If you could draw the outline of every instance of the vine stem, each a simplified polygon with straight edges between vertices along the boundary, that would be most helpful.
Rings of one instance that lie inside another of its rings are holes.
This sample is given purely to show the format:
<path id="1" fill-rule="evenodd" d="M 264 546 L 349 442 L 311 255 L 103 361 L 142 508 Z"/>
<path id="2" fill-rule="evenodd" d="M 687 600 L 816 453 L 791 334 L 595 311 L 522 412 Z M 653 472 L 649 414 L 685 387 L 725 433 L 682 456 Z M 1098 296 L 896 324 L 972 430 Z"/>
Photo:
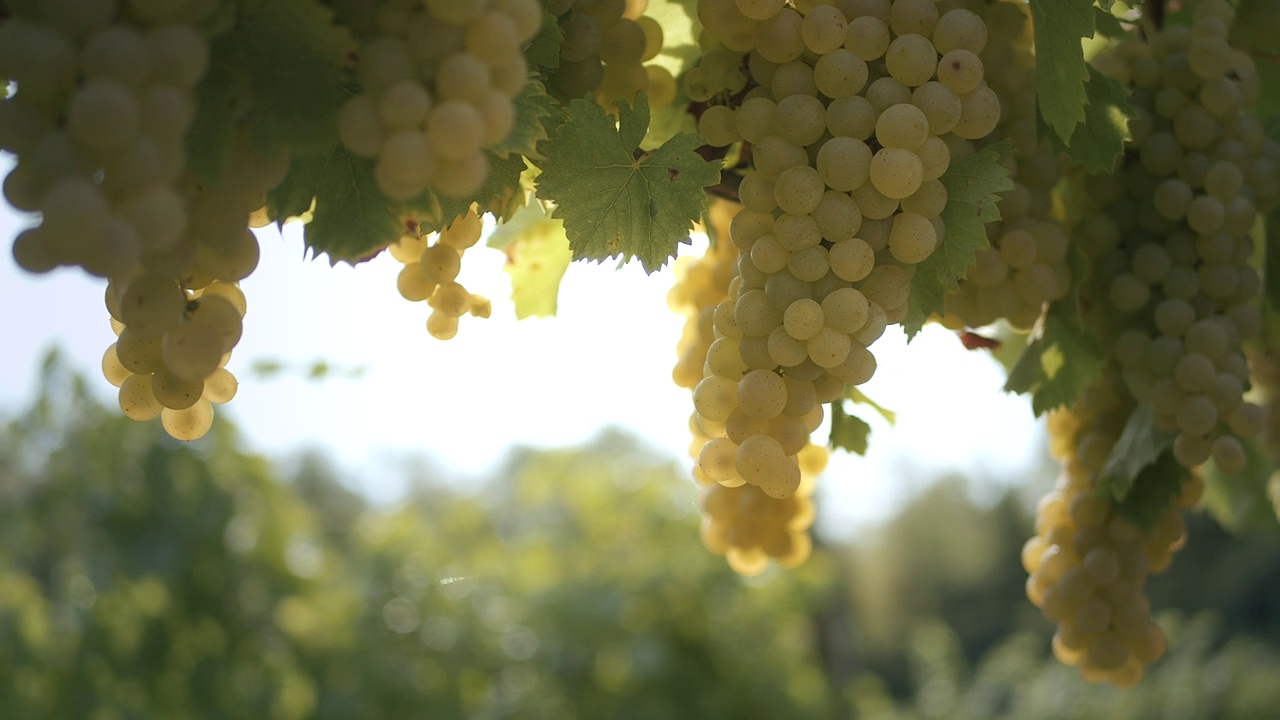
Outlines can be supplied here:
<path id="1" fill-rule="evenodd" d="M 1150 18 L 1152 25 L 1157 29 L 1161 29 L 1163 25 L 1165 12 L 1165 0 L 1146 0 L 1144 13 Z"/>

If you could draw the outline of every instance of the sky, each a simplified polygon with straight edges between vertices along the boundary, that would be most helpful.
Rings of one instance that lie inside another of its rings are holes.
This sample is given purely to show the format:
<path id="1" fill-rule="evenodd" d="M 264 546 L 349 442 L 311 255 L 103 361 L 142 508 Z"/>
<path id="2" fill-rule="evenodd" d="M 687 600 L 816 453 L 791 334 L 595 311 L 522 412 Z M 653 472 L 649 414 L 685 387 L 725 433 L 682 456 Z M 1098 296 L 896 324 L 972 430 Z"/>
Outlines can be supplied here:
<path id="1" fill-rule="evenodd" d="M 228 366 L 242 382 L 237 397 L 217 410 L 237 424 L 253 450 L 280 459 L 314 448 L 334 460 L 352 485 L 377 501 L 393 501 L 405 487 L 410 457 L 421 456 L 450 475 L 472 479 L 496 468 L 515 446 L 560 447 L 586 442 L 609 425 L 634 433 L 657 453 L 689 465 L 687 420 L 692 407 L 688 391 L 675 386 L 670 375 L 683 319 L 669 311 L 664 297 L 675 279 L 670 267 L 647 277 L 640 267 L 574 263 L 564 276 L 557 317 L 515 321 L 502 252 L 477 245 L 464 255 L 459 282 L 494 301 L 491 319 L 464 317 L 457 338 L 437 342 L 425 331 L 426 304 L 403 301 L 394 287 L 400 264 L 386 254 L 354 268 L 306 258 L 299 224 L 259 232 L 262 255 L 258 270 L 242 283 L 249 305 L 243 338 Z M 984 489 L 983 478 L 1013 483 L 1038 472 L 1044 451 L 1042 423 L 1034 421 L 1028 400 L 1002 393 L 1003 369 L 985 352 L 964 350 L 953 332 L 930 325 L 908 347 L 900 330 L 892 327 L 872 348 L 880 368 L 862 391 L 898 414 L 894 427 L 868 412 L 873 431 L 867 457 L 835 452 L 821 485 L 821 523 L 834 534 L 846 533 L 892 514 L 934 477 L 953 471 L 969 475 Z M 114 402 L 115 392 L 98 370 L 102 354 L 114 339 L 103 302 L 104 283 L 72 268 L 37 277 L 17 269 L 7 249 L 13 237 L 28 221 L 0 202 L 0 307 L 7 308 L 6 352 L 0 353 L 0 414 L 22 408 L 33 396 L 40 359 L 54 345 L 90 378 L 103 401 Z M 340 370 L 321 382 L 307 379 L 305 368 L 319 359 Z M 260 360 L 280 361 L 287 370 L 265 378 L 248 370 Z M 0 177 L 7 171 L 12 158 L 0 156 Z M 694 250 L 705 246 L 705 238 L 695 238 Z"/>

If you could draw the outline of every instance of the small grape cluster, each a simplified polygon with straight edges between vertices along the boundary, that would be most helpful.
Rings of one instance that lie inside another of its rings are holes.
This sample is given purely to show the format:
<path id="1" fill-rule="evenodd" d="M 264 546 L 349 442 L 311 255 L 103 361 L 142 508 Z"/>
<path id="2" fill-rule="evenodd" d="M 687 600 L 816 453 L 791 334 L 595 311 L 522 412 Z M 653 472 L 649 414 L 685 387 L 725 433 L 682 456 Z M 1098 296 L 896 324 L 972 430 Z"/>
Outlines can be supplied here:
<path id="1" fill-rule="evenodd" d="M 1121 687 L 1133 687 L 1142 677 L 1146 666 L 1163 656 L 1167 644 L 1162 630 L 1150 619 L 1151 607 L 1143 592 L 1146 576 L 1163 572 L 1186 540 L 1182 511 L 1199 501 L 1204 481 L 1184 469 L 1181 490 L 1147 531 L 1121 515 L 1107 496 L 1099 493 L 1098 478 L 1135 405 L 1122 380 L 1114 370 L 1084 391 L 1072 409 L 1059 411 L 1050 417 L 1052 448 L 1065 465 L 1055 489 L 1042 499 L 1037 509 L 1036 534 L 1023 546 L 1022 562 L 1029 575 L 1026 586 L 1027 596 L 1057 628 L 1052 644 L 1055 655 L 1064 663 L 1078 666 L 1084 678 L 1092 682 L 1107 681 Z"/>
<path id="2" fill-rule="evenodd" d="M 389 247 L 390 254 L 404 265 L 397 278 L 397 288 L 402 297 L 412 302 L 426 301 L 432 311 L 425 323 L 429 334 L 439 340 L 451 340 L 457 333 L 461 316 L 469 313 L 476 317 L 488 318 L 491 313 L 491 302 L 482 296 L 471 293 L 456 280 L 465 250 L 474 246 L 481 239 L 483 220 L 473 207 L 469 212 L 454 219 L 449 225 L 438 232 L 427 235 L 410 234 L 403 236 Z"/>
<path id="3" fill-rule="evenodd" d="M 539 32 L 543 12 L 537 0 L 389 0 L 377 10 L 377 34 L 364 40 L 359 48 L 357 68 L 363 91 L 346 102 L 339 115 L 339 135 L 346 149 L 357 156 L 376 158 L 375 178 L 380 190 L 389 198 L 404 201 L 430 189 L 451 197 L 465 198 L 479 191 L 488 176 L 489 163 L 483 150 L 505 140 L 515 123 L 514 99 L 528 82 L 528 66 L 521 48 Z"/>
<path id="4" fill-rule="evenodd" d="M 1249 233 L 1259 213 L 1273 207 L 1280 194 L 1280 144 L 1265 137 L 1260 122 L 1243 112 L 1258 97 L 1259 81 L 1251 58 L 1226 43 L 1234 11 L 1222 0 L 1205 0 L 1197 5 L 1191 27 L 1168 27 L 1143 39 L 1130 38 L 1097 60 L 1101 70 L 1133 86 L 1132 102 L 1140 115 L 1131 124 L 1133 141 L 1117 173 L 1088 180 L 1087 194 L 1099 210 L 1083 224 L 1081 239 L 1092 269 L 1087 292 L 1105 300 L 1091 311 L 1131 393 L 1152 408 L 1155 428 L 1175 435 L 1174 457 L 1186 467 L 1196 467 L 1212 457 L 1222 471 L 1235 474 L 1244 468 L 1246 456 L 1240 439 L 1257 434 L 1265 419 L 1261 408 L 1242 399 L 1250 371 L 1241 345 L 1258 337 L 1262 322 L 1257 300 L 1261 280 L 1252 260 L 1254 245 Z"/>
<path id="5" fill-rule="evenodd" d="M 647 0 L 547 0 L 547 11 L 557 17 L 563 37 L 560 47 L 559 65 L 550 76 L 550 90 L 558 96 L 567 99 L 592 95 L 600 106 L 615 113 L 614 104 L 620 100 L 631 102 L 638 91 L 646 91 L 650 107 L 657 108 L 668 105 L 675 99 L 677 84 L 670 71 L 658 64 L 650 63 L 662 50 L 664 38 L 662 27 L 656 20 L 644 14 L 648 4 Z"/>

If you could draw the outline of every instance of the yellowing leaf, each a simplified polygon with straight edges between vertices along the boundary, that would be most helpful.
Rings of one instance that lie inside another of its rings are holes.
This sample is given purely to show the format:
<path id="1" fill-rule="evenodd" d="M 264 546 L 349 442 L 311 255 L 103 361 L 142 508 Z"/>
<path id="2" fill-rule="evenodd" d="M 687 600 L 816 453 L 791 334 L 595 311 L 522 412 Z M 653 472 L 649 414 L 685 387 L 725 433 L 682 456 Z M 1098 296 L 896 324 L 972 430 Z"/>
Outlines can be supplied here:
<path id="1" fill-rule="evenodd" d="M 559 286 L 564 273 L 573 258 L 562 222 L 547 216 L 539 203 L 534 202 L 517 212 L 509 221 L 498 226 L 489 238 L 489 245 L 503 250 L 507 256 L 506 272 L 510 275 L 516 318 L 521 319 L 529 317 L 554 316 L 557 311 Z"/>

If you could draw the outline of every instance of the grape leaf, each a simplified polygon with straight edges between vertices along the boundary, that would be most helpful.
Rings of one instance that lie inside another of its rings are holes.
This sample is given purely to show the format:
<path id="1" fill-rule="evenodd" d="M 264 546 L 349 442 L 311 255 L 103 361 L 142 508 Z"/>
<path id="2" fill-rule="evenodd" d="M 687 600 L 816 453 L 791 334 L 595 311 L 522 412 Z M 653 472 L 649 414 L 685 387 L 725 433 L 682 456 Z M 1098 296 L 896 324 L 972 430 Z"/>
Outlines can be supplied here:
<path id="1" fill-rule="evenodd" d="M 525 165 L 519 154 L 504 159 L 488 154 L 489 171 L 484 186 L 472 197 L 455 199 L 427 191 L 406 201 L 393 201 L 382 194 L 374 178 L 375 160 L 352 156 L 340 142 L 332 144 L 325 153 L 295 157 L 284 182 L 268 194 L 268 207 L 281 225 L 287 218 L 300 217 L 307 223 L 305 238 L 307 247 L 318 254 L 327 254 L 333 264 L 342 261 L 354 264 L 370 259 L 405 232 L 411 222 L 422 233 L 440 229 L 469 210 L 473 202 L 478 203 L 481 212 L 492 212 L 500 220 L 508 218 L 523 205 L 525 195 L 520 186 L 520 177 Z"/>
<path id="2" fill-rule="evenodd" d="M 935 251 L 918 266 L 912 280 L 907 316 L 903 324 L 909 340 L 917 334 L 931 314 L 943 312 L 945 294 L 955 289 L 973 262 L 978 250 L 989 247 L 984 224 L 1001 219 L 998 208 L 999 193 L 1014 189 L 1009 170 L 1001 162 L 1011 151 L 1011 143 L 1004 141 L 987 147 L 980 152 L 953 163 L 941 179 L 947 191 L 947 204 L 941 215 L 945 229 L 944 236 Z"/>
<path id="3" fill-rule="evenodd" d="M 568 105 L 569 119 L 553 131 L 545 147 L 546 158 L 536 163 L 541 172 L 536 182 L 539 196 L 558 204 L 552 216 L 563 219 L 575 259 L 638 258 L 647 272 L 654 272 L 673 256 L 679 243 L 688 243 L 690 228 L 702 215 L 707 199 L 702 189 L 718 182 L 720 162 L 703 160 L 695 151 L 704 141 L 694 134 L 679 134 L 652 152 L 637 152 L 650 121 L 647 100 L 641 92 L 634 107 L 619 102 L 620 120 L 616 128 L 612 119 L 594 102 L 577 98 Z"/>
<path id="4" fill-rule="evenodd" d="M 1084 59 L 1081 41 L 1093 35 L 1095 30 L 1095 16 L 1091 0 L 1029 0 L 1033 22 L 1036 53 L 1035 84 L 1038 108 L 1047 123 L 1064 143 L 1069 141 L 1076 126 L 1085 120 L 1085 107 L 1088 101 L 1084 85 L 1090 79 Z"/>
<path id="5" fill-rule="evenodd" d="M 405 218 L 432 207 L 425 195 L 421 205 L 391 201 L 381 193 L 374 178 L 374 160 L 352 156 L 341 143 L 334 143 L 327 153 L 295 157 L 284 182 L 268 194 L 268 209 L 282 222 L 289 217 L 303 217 L 307 223 L 305 238 L 307 246 L 316 252 L 328 254 L 333 264 L 343 260 L 353 264 L 373 256 L 388 244 L 397 240 L 406 231 Z"/>
<path id="6" fill-rule="evenodd" d="M 548 216 L 540 203 L 534 202 L 519 210 L 508 222 L 499 225 L 488 239 L 488 245 L 503 250 L 508 258 L 504 270 L 510 275 L 516 318 L 553 316 L 557 313 L 558 293 L 561 280 L 572 259 L 572 255 L 562 222 Z"/>
<path id="7" fill-rule="evenodd" d="M 544 12 L 539 32 L 525 49 L 524 54 L 531 68 L 539 68 L 554 69 L 559 67 L 560 57 L 560 46 L 563 38 L 563 34 L 556 17 L 548 12 Z"/>
<path id="8" fill-rule="evenodd" d="M 559 104 L 547 94 L 545 86 L 539 81 L 529 80 L 514 100 L 515 116 L 513 128 L 506 138 L 490 149 L 495 155 L 505 158 L 512 154 L 522 155 L 534 159 L 542 157 L 538 150 L 538 144 L 548 139 L 548 127 L 558 125 L 560 113 Z"/>
<path id="9" fill-rule="evenodd" d="M 1143 403 L 1137 406 L 1130 415 L 1101 472 L 1099 483 L 1117 502 L 1122 502 L 1134 487 L 1137 479 L 1142 471 L 1153 464 L 1172 447 L 1173 435 L 1158 431 L 1153 425 L 1151 404 Z"/>
<path id="10" fill-rule="evenodd" d="M 333 12 L 312 0 L 243 0 L 233 30 L 213 39 L 211 46 L 212 69 L 220 70 L 215 77 L 232 80 L 219 85 L 223 101 L 232 100 L 242 112 L 236 119 L 241 126 L 249 129 L 252 144 L 262 152 L 273 153 L 285 148 L 295 152 L 323 151 L 336 134 L 338 110 L 346 95 L 342 87 L 347 75 L 342 63 L 356 43 L 347 30 L 335 24 Z"/>
<path id="11" fill-rule="evenodd" d="M 1091 78 L 1085 87 L 1089 102 L 1085 109 L 1085 122 L 1075 127 L 1069 143 L 1063 143 L 1056 134 L 1046 131 L 1045 121 L 1037 110 L 1037 124 L 1042 136 L 1047 135 L 1057 152 L 1069 152 L 1073 160 L 1090 173 L 1111 173 L 1124 151 L 1124 143 L 1131 138 L 1128 128 L 1128 118 L 1133 116 L 1134 112 L 1128 101 L 1126 89 L 1117 82 L 1104 76 L 1090 66 L 1088 70 Z"/>
<path id="12" fill-rule="evenodd" d="M 1072 403 L 1081 390 L 1101 374 L 1104 362 L 1093 341 L 1079 325 L 1064 317 L 1069 312 L 1062 307 L 1066 301 L 1060 301 L 1052 306 L 1021 356 L 1010 371 L 1004 388 L 1006 392 L 1031 393 L 1033 412 L 1038 416 L 1048 411 Z"/>
<path id="13" fill-rule="evenodd" d="M 856 387 L 850 386 L 846 388 L 844 396 L 855 403 L 864 404 L 872 408 L 891 425 L 896 424 L 896 413 L 884 407 L 866 395 Z"/>
<path id="14" fill-rule="evenodd" d="M 1204 466 L 1205 491 L 1203 498 L 1204 507 L 1222 526 L 1233 533 L 1248 532 L 1266 533 L 1272 535 L 1280 534 L 1280 526 L 1273 501 L 1268 495 L 1268 486 L 1274 469 L 1264 448 L 1257 441 L 1243 441 L 1246 454 L 1246 465 L 1243 472 L 1236 474 L 1223 473 L 1212 460 Z"/>
<path id="15" fill-rule="evenodd" d="M 451 223 L 454 218 L 469 212 L 472 203 L 478 204 L 479 211 L 492 213 L 498 221 L 506 221 L 525 204 L 526 194 L 521 186 L 521 176 L 526 167 L 524 159 L 517 153 L 502 159 L 486 151 L 489 169 L 485 182 L 474 195 L 464 198 L 452 198 L 427 192 L 426 208 L 432 208 L 415 216 L 422 231 L 437 230 Z"/>
<path id="16" fill-rule="evenodd" d="M 1105 37 L 1118 39 L 1123 37 L 1127 34 L 1119 19 L 1110 12 L 1108 8 L 1099 7 L 1095 6 L 1095 20 L 1096 32 Z"/>
<path id="17" fill-rule="evenodd" d="M 1141 469 L 1133 480 L 1131 489 L 1122 500 L 1113 502 L 1117 514 L 1128 519 L 1147 532 L 1151 530 L 1181 492 L 1182 485 L 1189 477 L 1188 471 L 1178 464 L 1171 451 L 1165 451 Z"/>
<path id="18" fill-rule="evenodd" d="M 843 449 L 861 455 L 865 455 L 869 446 L 870 425 L 858 417 L 846 412 L 842 402 L 832 402 L 831 407 L 831 425 L 829 437 L 829 446 L 836 449 Z"/>

